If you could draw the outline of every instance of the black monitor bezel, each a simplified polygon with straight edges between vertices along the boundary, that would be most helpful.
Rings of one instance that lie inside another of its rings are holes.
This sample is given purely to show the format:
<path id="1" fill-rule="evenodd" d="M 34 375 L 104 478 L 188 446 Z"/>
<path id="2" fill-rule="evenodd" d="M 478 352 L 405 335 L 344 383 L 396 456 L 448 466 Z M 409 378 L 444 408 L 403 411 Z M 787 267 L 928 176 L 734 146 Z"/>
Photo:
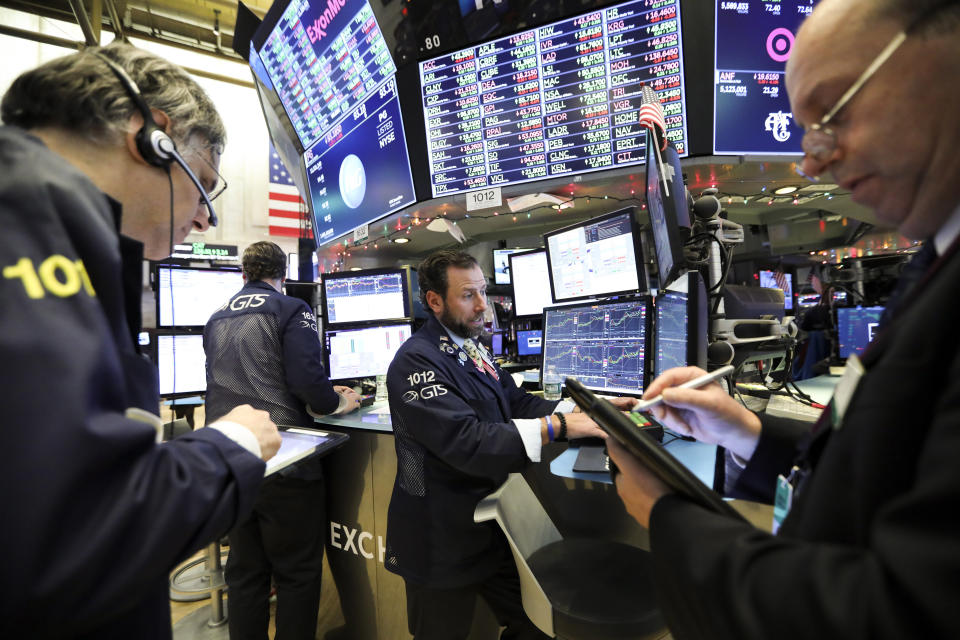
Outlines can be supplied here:
<path id="1" fill-rule="evenodd" d="M 551 293 L 551 298 L 555 304 L 562 302 L 573 302 L 581 300 L 595 300 L 615 296 L 642 294 L 647 293 L 647 285 L 642 267 L 643 258 L 639 227 L 636 207 L 631 206 L 619 209 L 597 216 L 548 232 L 543 235 L 544 250 L 546 251 L 548 274 Z M 593 293 L 561 299 L 557 297 L 555 283 L 554 273 L 550 250 L 550 238 L 568 232 L 624 215 L 629 214 L 630 227 L 634 250 L 634 265 L 636 273 L 637 283 L 637 289 L 623 289 L 605 292 Z"/>
<path id="2" fill-rule="evenodd" d="M 671 201 L 665 196 L 657 198 L 663 211 L 662 223 L 667 232 L 667 236 L 672 264 L 667 268 L 667 273 L 663 273 L 664 269 L 663 258 L 658 250 L 654 216 L 654 208 L 650 203 L 651 183 L 657 184 L 658 192 L 662 192 L 660 173 L 657 167 L 653 142 L 654 137 L 648 129 L 647 138 L 647 160 L 645 168 L 645 184 L 644 199 L 650 222 L 650 230 L 655 259 L 657 267 L 658 289 L 665 289 L 672 282 L 677 279 L 686 268 L 680 232 L 680 224 L 676 217 L 676 210 Z M 673 185 L 683 184 L 682 177 L 678 180 L 674 178 Z"/>
<path id="3" fill-rule="evenodd" d="M 240 267 L 226 267 L 220 266 L 212 267 L 205 267 L 175 264 L 158 263 L 153 266 L 155 286 L 155 323 L 157 329 L 172 331 L 196 329 L 202 329 L 206 324 L 195 325 L 191 324 L 161 324 L 161 287 L 160 270 L 165 269 L 199 272 L 226 272 L 243 274 Z M 228 301 L 239 289 L 238 287 L 224 302 Z M 239 285 L 242 289 L 243 283 Z"/>
<path id="4" fill-rule="evenodd" d="M 415 331 L 411 318 L 397 321 L 385 321 L 350 323 L 344 323 L 343 325 L 327 326 L 323 327 L 322 340 L 323 362 L 326 373 L 331 381 L 335 382 L 360 379 L 374 377 L 379 374 L 374 374 L 350 378 L 341 378 L 333 377 L 330 361 L 329 334 L 336 332 L 392 327 L 396 327 L 405 326 L 410 328 L 412 338 Z"/>
<path id="5" fill-rule="evenodd" d="M 400 321 L 411 320 L 413 312 L 411 300 L 409 270 L 403 267 L 387 267 L 383 268 L 365 269 L 357 271 L 340 271 L 321 274 L 322 315 L 324 328 L 341 328 L 347 325 L 372 325 L 388 323 L 392 321 Z M 403 307 L 405 315 L 396 317 L 380 318 L 365 320 L 333 321 L 329 319 L 326 283 L 332 280 L 338 280 L 382 274 L 397 274 L 401 275 L 403 299 Z"/>
<path id="6" fill-rule="evenodd" d="M 548 337 L 546 316 L 549 311 L 560 310 L 573 311 L 579 308 L 606 306 L 631 302 L 643 302 L 646 306 L 646 314 L 644 330 L 645 339 L 644 347 L 643 387 L 644 391 L 652 380 L 650 376 L 650 360 L 648 355 L 650 351 L 651 338 L 653 334 L 653 321 L 654 309 L 652 296 L 645 293 L 635 295 L 623 296 L 587 301 L 578 304 L 560 305 L 545 308 L 542 315 L 542 328 L 543 332 L 539 381 L 542 388 L 546 364 L 545 355 Z M 639 397 L 643 396 L 643 390 L 636 392 L 623 390 L 603 389 L 597 389 L 593 387 L 585 387 L 593 391 L 599 391 L 605 395 Z"/>

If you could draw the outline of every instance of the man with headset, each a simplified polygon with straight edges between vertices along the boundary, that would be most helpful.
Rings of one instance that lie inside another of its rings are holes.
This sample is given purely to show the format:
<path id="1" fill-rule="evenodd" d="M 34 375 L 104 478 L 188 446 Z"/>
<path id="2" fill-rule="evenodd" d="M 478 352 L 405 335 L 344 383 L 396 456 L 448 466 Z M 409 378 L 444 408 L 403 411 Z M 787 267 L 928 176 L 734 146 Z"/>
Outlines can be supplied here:
<path id="1" fill-rule="evenodd" d="M 280 438 L 267 413 L 245 405 L 229 410 L 220 422 L 159 445 L 157 370 L 137 352 L 143 258 L 161 259 L 192 229 L 204 230 L 215 221 L 208 206 L 226 133 L 211 101 L 182 70 L 155 56 L 120 43 L 55 59 L 17 78 L 3 98 L 0 159 L 0 379 L 5 460 L 0 467 L 0 496 L 8 521 L 0 531 L 3 569 L 0 573 L 0 637 L 81 637 L 170 638 L 167 572 L 178 561 L 227 531 L 251 508 L 264 471 L 264 462 L 278 450 Z"/>

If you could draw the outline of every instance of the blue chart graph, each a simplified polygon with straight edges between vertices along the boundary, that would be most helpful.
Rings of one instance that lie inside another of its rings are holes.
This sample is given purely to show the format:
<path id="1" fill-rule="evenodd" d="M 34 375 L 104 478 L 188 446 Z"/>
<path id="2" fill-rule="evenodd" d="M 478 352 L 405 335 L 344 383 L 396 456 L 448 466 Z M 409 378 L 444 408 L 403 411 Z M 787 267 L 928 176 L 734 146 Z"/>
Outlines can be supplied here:
<path id="1" fill-rule="evenodd" d="M 658 376 L 664 371 L 670 368 L 687 365 L 688 320 L 686 295 L 678 293 L 667 293 L 658 297 L 656 303 L 656 356 L 654 370 L 654 376 Z"/>
<path id="2" fill-rule="evenodd" d="M 324 281 L 325 303 L 329 322 L 336 323 L 366 321 L 404 317 L 408 315 L 404 302 L 403 276 L 399 273 L 385 273 L 342 278 L 332 278 Z"/>
<path id="3" fill-rule="evenodd" d="M 401 274 L 394 273 L 364 276 L 353 278 L 334 279 L 326 281 L 325 290 L 328 298 L 347 297 L 360 295 L 395 294 L 402 293 L 402 283 Z"/>
<path id="4" fill-rule="evenodd" d="M 545 367 L 552 365 L 562 377 L 573 376 L 590 389 L 642 393 L 644 386 L 644 367 L 648 305 L 646 298 L 632 301 L 548 309 L 545 320 L 543 362 Z"/>

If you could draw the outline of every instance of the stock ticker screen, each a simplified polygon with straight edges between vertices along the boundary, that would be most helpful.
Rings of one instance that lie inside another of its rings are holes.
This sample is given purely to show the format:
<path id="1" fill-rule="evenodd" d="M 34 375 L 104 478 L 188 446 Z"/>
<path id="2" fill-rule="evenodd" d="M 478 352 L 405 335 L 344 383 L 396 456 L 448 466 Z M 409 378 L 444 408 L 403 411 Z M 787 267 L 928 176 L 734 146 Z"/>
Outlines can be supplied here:
<path id="1" fill-rule="evenodd" d="M 648 320 L 649 301 L 646 297 L 624 301 L 616 301 L 590 305 L 576 305 L 559 308 L 545 310 L 543 349 L 543 371 L 552 364 L 561 378 L 574 377 L 588 388 L 601 391 L 642 394 L 645 384 L 644 369 Z"/>
<path id="2" fill-rule="evenodd" d="M 795 122 L 786 92 L 784 69 L 792 50 L 797 29 L 816 4 L 816 0 L 716 0 L 715 41 L 715 109 L 714 152 L 718 154 L 801 154 L 800 143 L 803 131 Z"/>
<path id="3" fill-rule="evenodd" d="M 489 186 L 503 185 L 642 163 L 645 155 L 644 129 L 638 124 L 642 82 L 654 88 L 664 108 L 668 136 L 682 156 L 687 154 L 687 134 L 684 107 L 683 61 L 679 0 L 640 0 L 613 6 L 481 44 L 420 63 L 420 79 L 430 165 L 431 187 L 433 197 Z"/>
<path id="4" fill-rule="evenodd" d="M 335 324 L 403 318 L 409 315 L 406 308 L 402 273 L 392 273 L 360 275 L 353 277 L 348 277 L 324 279 L 324 299 L 327 319 L 330 324 Z"/>
<path id="5" fill-rule="evenodd" d="M 655 343 L 656 351 L 653 370 L 655 378 L 668 369 L 687 365 L 688 351 L 688 307 L 687 294 L 678 292 L 664 292 L 657 296 L 655 303 L 656 314 L 655 323 Z"/>
<path id="6" fill-rule="evenodd" d="M 312 0 L 292 0 L 260 50 L 260 57 L 304 148 L 308 148 L 336 123 L 374 92 L 376 88 L 395 74 L 396 67 L 370 6 L 365 0 L 328 1 Z"/>

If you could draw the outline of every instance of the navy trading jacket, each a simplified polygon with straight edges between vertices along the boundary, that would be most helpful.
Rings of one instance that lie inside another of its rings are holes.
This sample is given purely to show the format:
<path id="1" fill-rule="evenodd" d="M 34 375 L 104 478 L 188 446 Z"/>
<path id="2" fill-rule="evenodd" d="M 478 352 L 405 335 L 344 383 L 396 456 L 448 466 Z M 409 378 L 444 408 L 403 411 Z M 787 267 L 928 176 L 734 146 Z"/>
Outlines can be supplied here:
<path id="1" fill-rule="evenodd" d="M 131 407 L 156 415 L 159 409 L 156 368 L 136 353 L 143 261 L 141 244 L 119 235 L 121 206 L 101 192 L 89 179 L 36 138 L 15 127 L 0 127 L 0 389 L 4 460 L 0 467 L 0 498 L 6 522 L 0 531 L 0 638 L 171 638 L 168 573 L 179 560 L 226 533 L 250 509 L 263 476 L 264 463 L 216 430 L 201 429 L 159 445 L 155 426 L 126 416 Z"/>
<path id="2" fill-rule="evenodd" d="M 496 367 L 499 380 L 476 368 L 463 350 L 454 343 L 437 319 L 431 316 L 422 328 L 401 346 L 387 372 L 387 387 L 399 466 L 388 514 L 387 548 L 385 562 L 387 569 L 417 583 L 440 588 L 472 584 L 496 572 L 503 558 L 504 542 L 496 523 L 474 523 L 473 514 L 478 502 L 501 485 L 509 473 L 521 471 L 529 460 L 512 418 L 537 418 L 550 414 L 559 403 L 538 398 L 518 388 L 509 374 Z"/>

